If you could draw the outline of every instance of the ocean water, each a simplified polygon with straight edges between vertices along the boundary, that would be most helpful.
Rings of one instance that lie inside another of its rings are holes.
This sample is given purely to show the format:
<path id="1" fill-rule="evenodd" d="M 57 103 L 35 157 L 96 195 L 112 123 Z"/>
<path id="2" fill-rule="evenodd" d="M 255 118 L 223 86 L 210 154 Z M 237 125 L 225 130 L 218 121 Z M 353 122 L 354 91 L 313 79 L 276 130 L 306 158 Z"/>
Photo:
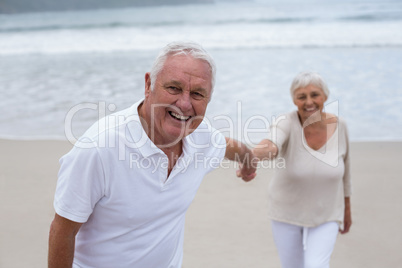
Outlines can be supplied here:
<path id="1" fill-rule="evenodd" d="M 0 15 L 0 137 L 22 139 L 66 139 L 66 129 L 78 137 L 98 118 L 117 110 L 124 109 L 143 96 L 144 86 L 144 75 L 149 69 L 160 48 L 169 42 L 177 40 L 187 40 L 199 42 L 211 53 L 217 64 L 217 81 L 213 97 L 207 109 L 207 119 L 224 133 L 252 144 L 264 137 L 266 128 L 275 117 L 295 109 L 289 94 L 290 82 L 299 71 L 310 70 L 319 71 L 328 83 L 331 92 L 328 102 L 328 110 L 347 120 L 351 141 L 384 140 L 402 140 L 402 1 L 369 0 L 281 1 L 261 1 L 218 1 L 214 4 L 204 5 L 164 6 L 106 10 Z"/>

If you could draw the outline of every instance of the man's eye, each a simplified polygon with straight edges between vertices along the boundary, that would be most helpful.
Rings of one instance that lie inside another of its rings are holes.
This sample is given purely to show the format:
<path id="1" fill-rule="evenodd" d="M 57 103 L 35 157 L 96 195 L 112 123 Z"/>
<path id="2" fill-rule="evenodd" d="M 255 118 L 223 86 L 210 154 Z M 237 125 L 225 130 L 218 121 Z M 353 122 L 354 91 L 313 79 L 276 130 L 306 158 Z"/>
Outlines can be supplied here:
<path id="1" fill-rule="evenodd" d="M 194 99 L 199 100 L 203 99 L 205 97 L 204 94 L 203 94 L 199 92 L 192 92 L 192 95 Z"/>
<path id="2" fill-rule="evenodd" d="M 180 91 L 180 89 L 174 86 L 170 86 L 166 87 L 167 91 L 172 94 L 178 94 Z"/>

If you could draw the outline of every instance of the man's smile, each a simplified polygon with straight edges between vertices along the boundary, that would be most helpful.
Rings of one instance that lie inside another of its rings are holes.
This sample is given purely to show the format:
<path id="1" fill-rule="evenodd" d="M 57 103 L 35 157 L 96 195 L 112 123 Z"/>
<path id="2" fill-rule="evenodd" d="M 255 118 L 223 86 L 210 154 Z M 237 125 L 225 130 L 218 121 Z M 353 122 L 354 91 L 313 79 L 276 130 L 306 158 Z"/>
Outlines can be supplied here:
<path id="1" fill-rule="evenodd" d="M 191 116 L 186 116 L 175 113 L 171 111 L 168 111 L 168 112 L 171 116 L 177 120 L 184 121 L 188 121 L 186 120 L 190 119 Z"/>

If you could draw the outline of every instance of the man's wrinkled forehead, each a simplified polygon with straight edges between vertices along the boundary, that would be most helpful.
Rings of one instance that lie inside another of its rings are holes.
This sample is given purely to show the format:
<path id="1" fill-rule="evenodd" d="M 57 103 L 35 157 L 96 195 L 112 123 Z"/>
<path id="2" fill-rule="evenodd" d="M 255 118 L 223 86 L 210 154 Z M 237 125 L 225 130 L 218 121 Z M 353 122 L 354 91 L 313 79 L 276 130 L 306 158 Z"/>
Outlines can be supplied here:
<path id="1" fill-rule="evenodd" d="M 211 84 L 212 80 L 212 71 L 210 66 L 208 62 L 202 59 L 195 58 L 189 55 L 178 55 L 174 56 L 171 56 L 165 61 L 162 69 L 159 74 L 181 74 L 187 76 L 187 79 L 193 79 L 202 80 Z"/>

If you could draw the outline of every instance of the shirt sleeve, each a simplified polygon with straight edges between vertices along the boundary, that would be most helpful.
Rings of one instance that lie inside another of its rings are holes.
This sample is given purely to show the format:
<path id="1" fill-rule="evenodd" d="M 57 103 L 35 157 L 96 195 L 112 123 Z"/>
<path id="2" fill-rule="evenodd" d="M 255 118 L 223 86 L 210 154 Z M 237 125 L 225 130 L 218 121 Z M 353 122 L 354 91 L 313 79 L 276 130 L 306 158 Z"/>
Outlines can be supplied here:
<path id="1" fill-rule="evenodd" d="M 350 197 L 352 193 L 351 175 L 350 172 L 350 147 L 348 135 L 347 127 L 345 123 L 346 122 L 340 121 L 343 129 L 344 129 L 344 133 L 346 150 L 343 160 L 344 160 L 344 168 L 345 166 L 343 180 L 344 192 L 344 196 L 346 197 Z"/>
<path id="2" fill-rule="evenodd" d="M 219 131 L 215 129 L 213 129 L 212 135 L 209 137 L 210 141 L 210 145 L 205 154 L 205 159 L 204 157 L 205 165 L 207 168 L 206 172 L 208 173 L 212 171 L 221 166 L 221 163 L 225 156 L 226 148 L 226 140 L 224 135 Z"/>
<path id="3" fill-rule="evenodd" d="M 104 194 L 105 180 L 103 165 L 98 152 L 96 145 L 91 148 L 80 148 L 76 145 L 71 151 L 60 159 L 60 168 L 58 176 L 58 180 L 55 194 L 54 207 L 57 214 L 70 220 L 81 223 L 86 222 L 88 218 L 91 214 L 97 202 L 101 199 Z"/>
<path id="4" fill-rule="evenodd" d="M 203 168 L 205 168 L 205 172 L 207 173 L 221 166 L 221 163 L 225 156 L 226 148 L 226 140 L 224 135 L 218 130 L 212 127 L 210 124 L 203 121 L 200 125 L 187 139 L 187 146 L 193 147 L 193 152 L 195 152 L 195 161 L 203 163 Z"/>
<path id="5" fill-rule="evenodd" d="M 268 139 L 272 141 L 278 148 L 279 151 L 281 151 L 283 147 L 283 146 L 288 140 L 290 135 L 291 119 L 291 114 L 285 114 L 287 115 L 282 115 L 279 117 L 273 122 L 272 123 L 270 127 L 270 132 L 268 135 Z"/>

